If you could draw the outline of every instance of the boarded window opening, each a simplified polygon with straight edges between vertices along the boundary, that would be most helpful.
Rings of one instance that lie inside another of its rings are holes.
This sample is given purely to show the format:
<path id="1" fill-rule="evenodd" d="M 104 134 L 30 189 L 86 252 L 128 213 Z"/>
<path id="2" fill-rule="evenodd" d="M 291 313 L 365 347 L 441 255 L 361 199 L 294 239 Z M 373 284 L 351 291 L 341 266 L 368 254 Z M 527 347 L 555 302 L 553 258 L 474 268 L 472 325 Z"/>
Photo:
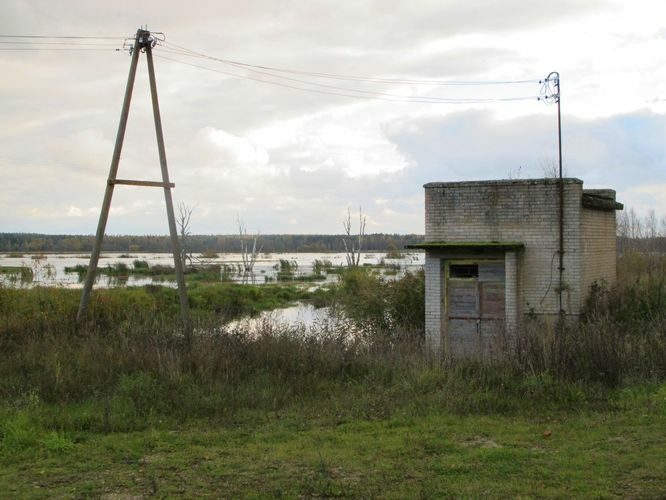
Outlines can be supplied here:
<path id="1" fill-rule="evenodd" d="M 478 264 L 451 264 L 449 267 L 449 278 L 478 278 L 479 274 L 479 268 Z"/>

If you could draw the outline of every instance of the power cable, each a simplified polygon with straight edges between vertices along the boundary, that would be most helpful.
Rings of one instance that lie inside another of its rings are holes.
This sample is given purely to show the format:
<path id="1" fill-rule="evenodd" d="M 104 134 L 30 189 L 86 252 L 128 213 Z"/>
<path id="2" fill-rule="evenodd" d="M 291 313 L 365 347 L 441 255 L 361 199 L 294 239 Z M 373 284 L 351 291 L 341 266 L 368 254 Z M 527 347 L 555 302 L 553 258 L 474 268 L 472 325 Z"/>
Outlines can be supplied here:
<path id="1" fill-rule="evenodd" d="M 120 36 L 94 36 L 72 35 L 18 35 L 0 34 L 0 51 L 111 51 L 120 51 L 119 44 L 112 43 L 111 39 L 120 42 L 126 37 Z"/>
<path id="2" fill-rule="evenodd" d="M 61 36 L 39 35 L 18 35 L 0 34 L 0 38 L 13 38 L 36 39 L 110 39 L 121 40 L 125 38 L 125 36 Z"/>
<path id="3" fill-rule="evenodd" d="M 110 47 L 106 49 L 98 48 L 75 48 L 71 47 L 65 48 L 53 48 L 45 47 L 41 48 L 33 47 L 20 47 L 8 48 L 0 47 L 0 51 L 105 51 L 103 52 L 111 51 L 121 52 L 121 48 L 114 48 L 116 49 Z"/>
<path id="4" fill-rule="evenodd" d="M 268 72 L 249 68 L 243 68 L 254 73 L 304 84 L 348 92 L 353 92 L 377 96 L 379 95 L 393 98 L 410 97 L 413 96 L 406 96 L 398 95 L 388 92 L 381 92 L 358 89 L 354 89 L 347 87 L 342 87 L 334 85 L 330 85 L 306 81 L 301 79 L 283 76 Z M 438 97 L 418 96 L 419 99 L 423 99 L 429 101 L 440 101 L 444 100 L 449 101 L 454 101 L 461 100 L 466 101 L 467 99 L 444 98 Z M 233 66 L 238 67 L 239 65 L 234 64 Z"/>
<path id="5" fill-rule="evenodd" d="M 114 46 L 114 44 L 107 42 L 102 43 L 86 42 L 74 42 L 52 41 L 41 42 L 27 41 L 10 41 L 0 40 L 0 44 L 11 45 L 60 45 L 83 46 Z"/>
<path id="6" fill-rule="evenodd" d="M 230 65 L 284 73 L 289 73 L 324 78 L 343 80 L 361 81 L 371 83 L 396 84 L 402 84 L 458 86 L 468 85 L 479 86 L 488 85 L 529 84 L 541 83 L 539 79 L 509 80 L 475 80 L 463 81 L 451 80 L 447 81 L 439 80 L 428 80 L 383 78 L 316 72 L 289 69 L 260 65 L 256 65 L 228 59 L 216 57 L 189 49 L 185 47 L 169 42 L 164 41 L 163 46 L 180 50 L 182 54 L 191 56 L 204 58 Z"/>
<path id="7" fill-rule="evenodd" d="M 424 101 L 441 102 L 457 102 L 459 101 L 466 102 L 470 101 L 470 98 L 451 98 L 424 96 L 406 96 L 387 92 L 383 92 L 364 90 L 312 82 L 296 78 L 288 77 L 264 71 L 260 71 L 252 69 L 240 68 L 257 74 L 307 85 L 330 89 L 337 91 L 352 92 L 374 96 L 380 96 L 394 98 L 417 98 Z M 522 97 L 518 98 L 505 98 L 510 100 L 525 99 Z M 473 101 L 485 102 L 485 99 L 475 99 Z M 529 95 L 528 99 L 536 98 Z"/>
<path id="8" fill-rule="evenodd" d="M 338 92 L 314 89 L 310 88 L 297 86 L 238 74 L 207 67 L 156 54 L 155 56 L 163 59 L 201 69 L 222 74 L 236 78 L 260 82 L 287 88 L 315 93 L 355 98 L 401 102 L 427 103 L 434 104 L 438 103 L 457 104 L 467 104 L 493 102 L 520 101 L 521 100 L 536 100 L 537 96 L 531 96 L 500 98 L 451 98 L 420 96 L 402 96 L 394 94 L 366 91 L 330 86 L 325 86 L 349 92 L 355 92 L 368 93 L 373 95 L 356 95 L 343 92 Z M 295 80 L 306 85 L 323 86 L 322 84 L 313 83 L 300 80 Z"/>
<path id="9" fill-rule="evenodd" d="M 212 56 L 166 41 L 163 33 L 155 32 L 158 36 L 154 42 L 160 45 L 162 51 L 178 56 L 198 58 L 224 64 L 257 76 L 223 71 L 164 56 L 159 56 L 166 60 L 233 77 L 308 92 L 355 98 L 374 99 L 396 102 L 464 104 L 517 101 L 538 99 L 537 96 L 502 97 L 484 98 L 402 95 L 394 93 L 346 87 L 307 80 L 302 78 L 329 79 L 374 84 L 397 85 L 455 86 L 508 85 L 542 82 L 538 80 L 525 80 L 451 81 L 396 78 L 382 78 L 297 70 L 254 64 Z M 93 51 L 122 50 L 111 45 L 106 48 L 87 48 L 90 47 L 107 47 L 104 43 L 69 42 L 61 40 L 124 40 L 123 49 L 132 37 L 91 36 L 79 35 L 18 35 L 0 34 L 0 44 L 9 45 L 32 45 L 28 47 L 0 47 L 0 51 Z M 45 45 L 61 45 L 64 47 L 45 47 Z"/>

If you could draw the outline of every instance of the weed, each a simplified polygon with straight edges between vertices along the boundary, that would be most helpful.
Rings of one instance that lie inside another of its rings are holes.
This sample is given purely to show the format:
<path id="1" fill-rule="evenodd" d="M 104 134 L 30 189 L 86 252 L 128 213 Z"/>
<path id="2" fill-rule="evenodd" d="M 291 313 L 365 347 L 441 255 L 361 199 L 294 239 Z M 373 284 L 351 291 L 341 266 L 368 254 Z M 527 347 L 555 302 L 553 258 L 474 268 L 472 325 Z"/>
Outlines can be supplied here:
<path id="1" fill-rule="evenodd" d="M 60 455 L 66 453 L 74 448 L 74 443 L 61 431 L 50 431 L 41 439 L 41 443 L 49 454 L 56 455 Z"/>
<path id="2" fill-rule="evenodd" d="M 38 431 L 34 424 L 26 413 L 20 412 L 4 420 L 1 431 L 2 443 L 5 448 L 16 451 L 35 446 L 38 442 Z"/>

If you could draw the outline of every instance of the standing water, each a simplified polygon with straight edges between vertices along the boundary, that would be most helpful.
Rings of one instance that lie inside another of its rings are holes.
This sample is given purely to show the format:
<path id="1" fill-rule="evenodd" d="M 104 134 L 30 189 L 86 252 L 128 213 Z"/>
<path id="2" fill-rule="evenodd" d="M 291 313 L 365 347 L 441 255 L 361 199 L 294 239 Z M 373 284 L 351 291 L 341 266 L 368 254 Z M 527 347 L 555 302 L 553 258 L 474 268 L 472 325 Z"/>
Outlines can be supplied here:
<path id="1" fill-rule="evenodd" d="M 195 257 L 195 260 L 206 266 L 220 266 L 220 280 L 260 285 L 278 281 L 298 281 L 316 272 L 321 274 L 324 281 L 337 281 L 336 270 L 342 269 L 346 263 L 346 253 L 282 253 L 260 254 L 250 275 L 243 272 L 241 253 L 221 253 L 212 258 Z M 0 285 L 13 287 L 56 286 L 71 288 L 82 288 L 85 274 L 71 270 L 89 265 L 89 256 L 84 254 L 55 254 L 0 254 Z M 169 253 L 137 253 L 133 254 L 105 253 L 100 256 L 95 286 L 103 288 L 155 284 L 175 287 L 175 276 L 153 276 L 130 273 L 124 276 L 111 275 L 103 269 L 122 265 L 131 270 L 137 260 L 151 267 L 160 266 L 166 268 L 173 267 L 173 256 Z M 424 254 L 415 252 L 403 253 L 399 259 L 386 258 L 386 252 L 366 252 L 361 259 L 361 266 L 385 265 L 379 271 L 388 276 L 421 269 L 424 264 Z"/>

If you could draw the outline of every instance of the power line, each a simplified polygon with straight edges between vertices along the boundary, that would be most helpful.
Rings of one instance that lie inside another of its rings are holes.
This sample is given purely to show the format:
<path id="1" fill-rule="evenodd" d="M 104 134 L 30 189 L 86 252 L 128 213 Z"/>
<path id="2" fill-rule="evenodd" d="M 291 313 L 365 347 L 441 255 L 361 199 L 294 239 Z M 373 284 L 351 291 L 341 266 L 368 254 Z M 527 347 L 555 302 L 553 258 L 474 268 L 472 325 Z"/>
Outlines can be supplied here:
<path id="1" fill-rule="evenodd" d="M 423 96 L 405 96 L 387 92 L 365 90 L 326 84 L 282 75 L 269 71 L 264 71 L 253 68 L 271 68 L 266 66 L 258 66 L 235 62 L 206 55 L 166 41 L 161 49 L 173 54 L 193 57 L 221 62 L 228 65 L 266 77 L 284 80 L 312 87 L 327 89 L 324 93 L 335 95 L 343 95 L 347 97 L 361 97 L 372 96 L 372 98 L 381 98 L 385 100 L 397 100 L 401 102 L 409 101 L 413 102 L 452 103 L 472 103 L 526 100 L 536 99 L 536 96 L 527 96 L 500 98 L 454 98 Z M 223 74 L 237 78 L 242 78 L 272 84 L 278 84 L 273 81 L 260 78 L 253 78 L 235 73 L 217 71 Z M 381 79 L 381 83 L 396 83 L 416 82 L 416 80 Z M 280 86 L 314 92 L 318 91 L 313 89 L 306 89 L 292 85 L 281 84 Z M 321 75 L 318 73 L 304 72 L 300 71 L 296 74 L 305 75 Z M 212 70 L 213 69 L 191 64 L 191 66 L 198 67 L 202 69 Z M 358 77 L 357 82 L 365 83 L 362 77 Z M 182 64 L 189 64 L 179 60 L 171 59 Z M 372 79 L 372 83 L 377 83 L 380 79 Z M 519 81 L 506 81 L 503 83 L 515 83 Z M 479 85 L 487 82 L 474 82 Z M 418 81 L 422 84 L 426 84 L 426 81 Z M 447 82 L 438 81 L 439 85 Z M 492 85 L 499 84 L 495 80 Z M 533 80 L 534 84 L 539 80 Z"/>
<path id="2" fill-rule="evenodd" d="M 155 57 L 159 57 L 166 60 L 193 67 L 230 76 L 236 78 L 260 82 L 282 87 L 314 93 L 340 96 L 345 97 L 376 100 L 381 100 L 393 102 L 407 102 L 437 104 L 435 103 L 464 104 L 516 101 L 525 100 L 536 100 L 537 96 L 531 96 L 500 98 L 451 98 L 419 96 L 402 96 L 394 94 L 375 92 L 369 92 L 373 95 L 358 95 L 341 92 L 321 90 L 298 86 L 242 75 L 208 67 L 155 54 Z M 345 90 L 349 92 L 367 92 L 362 90 L 339 88 L 341 90 Z M 311 82 L 299 81 L 308 85 L 322 85 Z"/>
<path id="3" fill-rule="evenodd" d="M 83 46 L 103 46 L 107 47 L 116 45 L 109 42 L 98 43 L 90 42 L 77 42 L 55 41 L 38 42 L 30 41 L 10 41 L 0 40 L 0 44 L 17 45 L 60 45 Z"/>
<path id="4" fill-rule="evenodd" d="M 241 67 L 241 69 L 253 72 L 253 73 L 270 77 L 312 86 L 335 90 L 335 91 L 352 92 L 375 96 L 381 96 L 393 98 L 411 98 L 415 96 L 406 96 L 385 92 L 381 92 L 350 88 L 313 82 L 291 77 L 289 77 L 265 71 L 261 71 L 254 69 Z M 457 101 L 460 99 L 436 97 L 423 96 L 417 96 L 420 100 L 437 102 L 445 100 L 446 102 L 452 101 Z M 239 65 L 234 64 L 233 66 L 238 67 Z M 469 99 L 462 99 L 463 101 L 467 101 Z"/>
<path id="5" fill-rule="evenodd" d="M 113 51 L 120 51 L 119 43 L 111 43 L 111 39 L 117 42 L 121 42 L 127 38 L 123 36 L 94 36 L 72 35 L 18 35 L 0 34 L 0 51 Z M 50 47 L 54 45 L 63 47 Z"/>
<path id="6" fill-rule="evenodd" d="M 155 41 L 161 46 L 163 51 L 174 55 L 202 59 L 231 66 L 237 69 L 257 75 L 256 78 L 250 75 L 224 71 L 168 57 L 156 55 L 170 61 L 237 78 L 308 92 L 354 98 L 381 100 L 395 102 L 465 104 L 518 101 L 538 99 L 537 96 L 497 97 L 488 98 L 478 97 L 448 97 L 420 95 L 402 95 L 394 93 L 322 83 L 316 79 L 340 80 L 364 84 L 446 86 L 456 86 L 511 85 L 541 82 L 537 79 L 531 80 L 479 80 L 473 81 L 408 79 L 404 78 L 383 78 L 288 69 L 263 65 L 257 65 L 208 55 L 170 42 L 166 42 L 163 35 Z M 18 35 L 0 34 L 0 43 L 11 47 L 0 47 L 0 51 L 118 51 L 123 50 L 104 43 L 70 42 L 62 40 L 124 40 L 123 45 L 133 37 L 88 36 L 80 35 Z M 44 45 L 61 45 L 64 47 L 48 47 Z M 31 45 L 30 47 L 17 47 L 12 45 Z M 107 48 L 87 48 L 89 47 L 109 47 Z"/>
<path id="7" fill-rule="evenodd" d="M 67 36 L 53 35 L 55 36 L 47 35 L 18 35 L 0 34 L 0 38 L 13 38 L 36 39 L 109 39 L 122 40 L 126 38 L 125 36 Z"/>
<path id="8" fill-rule="evenodd" d="M 45 47 L 41 48 L 33 47 L 20 47 L 8 48 L 0 47 L 0 51 L 105 51 L 103 52 L 111 51 L 121 52 L 121 48 L 109 48 L 105 49 L 99 48 L 75 48 L 71 47 L 61 48 L 53 48 Z"/>
<path id="9" fill-rule="evenodd" d="M 358 81 L 372 83 L 395 84 L 438 85 L 442 85 L 461 86 L 466 85 L 481 86 L 485 85 L 534 84 L 539 83 L 539 79 L 507 80 L 448 80 L 427 80 L 371 77 L 306 71 L 281 68 L 262 65 L 256 65 L 228 59 L 215 57 L 169 42 L 164 41 L 163 46 L 179 50 L 182 55 L 204 58 L 230 65 L 284 73 L 289 73 L 323 78 Z"/>

